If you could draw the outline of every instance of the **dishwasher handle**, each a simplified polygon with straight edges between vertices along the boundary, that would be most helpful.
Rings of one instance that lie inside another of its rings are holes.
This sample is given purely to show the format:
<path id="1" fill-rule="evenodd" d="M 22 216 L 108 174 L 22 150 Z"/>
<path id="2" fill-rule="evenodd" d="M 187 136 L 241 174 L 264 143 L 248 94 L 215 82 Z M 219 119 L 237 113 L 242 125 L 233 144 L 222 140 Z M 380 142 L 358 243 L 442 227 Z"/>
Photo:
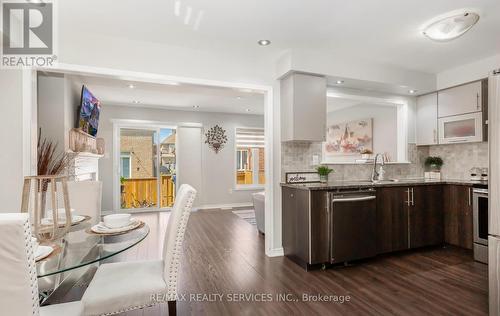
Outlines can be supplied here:
<path id="1" fill-rule="evenodd" d="M 361 197 L 345 198 L 336 198 L 334 197 L 332 201 L 333 203 L 342 202 L 350 202 L 363 201 L 367 201 L 376 199 L 376 196 L 365 196 Z"/>

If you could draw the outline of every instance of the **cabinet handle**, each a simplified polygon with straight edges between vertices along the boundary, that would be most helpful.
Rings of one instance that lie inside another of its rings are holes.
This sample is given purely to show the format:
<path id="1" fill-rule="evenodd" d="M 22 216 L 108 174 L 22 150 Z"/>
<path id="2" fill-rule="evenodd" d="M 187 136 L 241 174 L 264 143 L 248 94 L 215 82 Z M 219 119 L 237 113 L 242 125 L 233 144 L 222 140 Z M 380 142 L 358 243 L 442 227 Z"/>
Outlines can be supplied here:
<path id="1" fill-rule="evenodd" d="M 412 206 L 416 205 L 414 203 L 414 190 L 415 189 L 411 188 L 411 200 Z"/>
<path id="2" fill-rule="evenodd" d="M 435 143 L 437 143 L 437 132 L 435 128 L 433 131 L 434 144 Z"/>
<path id="3" fill-rule="evenodd" d="M 478 110 L 480 110 L 479 98 L 479 96 L 480 98 L 479 93 L 477 93 L 476 98 L 477 111 Z"/>
<path id="4" fill-rule="evenodd" d="M 468 206 L 471 206 L 471 189 L 469 186 L 468 191 Z"/>
<path id="5" fill-rule="evenodd" d="M 410 190 L 409 188 L 405 191 L 407 194 L 407 200 L 406 202 L 409 207 L 410 205 Z"/>

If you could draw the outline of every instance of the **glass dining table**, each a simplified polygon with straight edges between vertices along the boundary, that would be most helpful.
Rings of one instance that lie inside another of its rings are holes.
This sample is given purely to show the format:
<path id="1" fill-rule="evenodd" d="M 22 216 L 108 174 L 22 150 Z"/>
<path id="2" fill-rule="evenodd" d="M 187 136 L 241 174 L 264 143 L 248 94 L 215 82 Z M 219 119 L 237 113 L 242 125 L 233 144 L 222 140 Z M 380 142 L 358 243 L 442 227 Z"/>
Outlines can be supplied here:
<path id="1" fill-rule="evenodd" d="M 60 296 L 69 289 L 77 282 L 82 279 L 92 266 L 94 268 L 101 262 L 109 258 L 119 254 L 133 247 L 138 244 L 148 236 L 150 230 L 147 224 L 135 229 L 119 235 L 105 236 L 94 234 L 89 231 L 90 227 L 97 222 L 91 220 L 71 226 L 70 230 L 63 238 L 47 243 L 54 248 L 53 253 L 46 258 L 36 262 L 39 287 L 39 291 L 42 297 L 42 302 L 53 296 Z"/>

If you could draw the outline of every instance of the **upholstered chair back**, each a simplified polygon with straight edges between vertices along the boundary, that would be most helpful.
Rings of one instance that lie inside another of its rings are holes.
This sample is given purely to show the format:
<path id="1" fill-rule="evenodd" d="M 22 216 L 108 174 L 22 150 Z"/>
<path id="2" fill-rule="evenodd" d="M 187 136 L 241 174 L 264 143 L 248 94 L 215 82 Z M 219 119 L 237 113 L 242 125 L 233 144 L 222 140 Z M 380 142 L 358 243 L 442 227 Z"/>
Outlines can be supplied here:
<path id="1" fill-rule="evenodd" d="M 98 181 L 70 181 L 67 183 L 70 206 L 79 215 L 86 215 L 91 217 L 91 222 L 95 224 L 100 221 L 101 213 L 102 187 L 102 182 Z"/>
<path id="2" fill-rule="evenodd" d="M 177 292 L 177 277 L 181 252 L 182 248 L 182 244 L 188 220 L 197 191 L 191 186 L 187 184 L 183 184 L 178 191 L 175 202 L 168 221 L 164 242 L 163 250 L 164 268 L 164 279 L 168 287 L 168 292 L 169 300 L 175 300 L 175 296 Z"/>
<path id="3" fill-rule="evenodd" d="M 31 239 L 31 228 L 29 222 L 27 213 L 0 213 L 0 305 L 2 309 L 1 314 L 12 316 L 16 316 L 39 315 L 39 307 L 37 277 L 33 245 Z"/>

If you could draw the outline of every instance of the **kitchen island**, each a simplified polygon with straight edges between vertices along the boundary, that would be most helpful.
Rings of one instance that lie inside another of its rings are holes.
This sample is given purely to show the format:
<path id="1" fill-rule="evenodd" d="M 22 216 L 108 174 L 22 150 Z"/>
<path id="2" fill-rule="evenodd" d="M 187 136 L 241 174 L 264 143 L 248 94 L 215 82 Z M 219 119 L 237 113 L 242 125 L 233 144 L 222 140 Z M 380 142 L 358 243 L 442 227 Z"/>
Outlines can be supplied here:
<path id="1" fill-rule="evenodd" d="M 318 183 L 296 184 L 282 184 L 282 203 L 283 245 L 285 255 L 306 269 L 371 257 L 381 254 L 429 246 L 449 244 L 472 250 L 472 187 L 477 186 L 485 187 L 487 182 L 449 179 L 440 180 L 402 179 L 381 181 L 377 183 L 366 181 L 335 181 L 325 184 Z"/>

